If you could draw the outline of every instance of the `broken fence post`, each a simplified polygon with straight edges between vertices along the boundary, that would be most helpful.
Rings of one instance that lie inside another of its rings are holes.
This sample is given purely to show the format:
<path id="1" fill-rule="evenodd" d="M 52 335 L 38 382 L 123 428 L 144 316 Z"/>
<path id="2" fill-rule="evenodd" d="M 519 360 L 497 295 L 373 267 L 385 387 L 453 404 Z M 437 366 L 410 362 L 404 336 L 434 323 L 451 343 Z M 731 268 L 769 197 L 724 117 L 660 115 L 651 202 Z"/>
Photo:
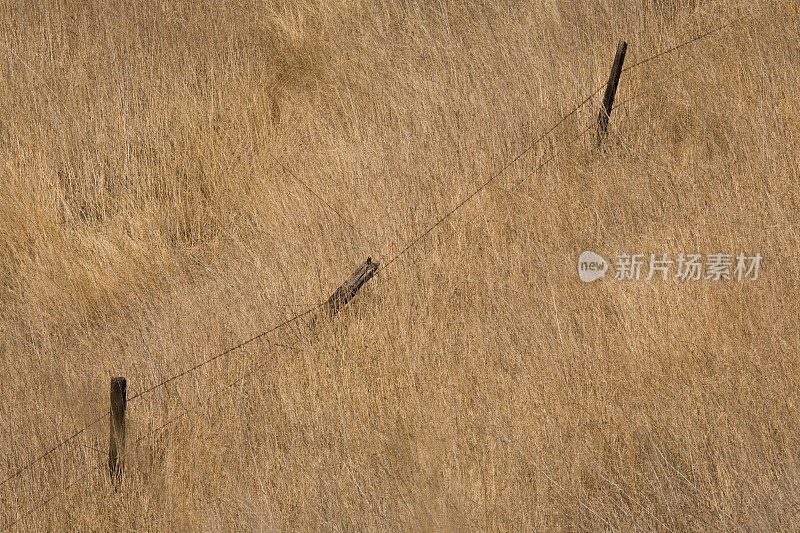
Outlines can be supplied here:
<path id="1" fill-rule="evenodd" d="M 366 261 L 360 265 L 358 269 L 332 294 L 325 304 L 325 308 L 329 316 L 334 316 L 356 293 L 377 271 L 380 263 L 372 261 L 371 257 L 368 257 Z"/>

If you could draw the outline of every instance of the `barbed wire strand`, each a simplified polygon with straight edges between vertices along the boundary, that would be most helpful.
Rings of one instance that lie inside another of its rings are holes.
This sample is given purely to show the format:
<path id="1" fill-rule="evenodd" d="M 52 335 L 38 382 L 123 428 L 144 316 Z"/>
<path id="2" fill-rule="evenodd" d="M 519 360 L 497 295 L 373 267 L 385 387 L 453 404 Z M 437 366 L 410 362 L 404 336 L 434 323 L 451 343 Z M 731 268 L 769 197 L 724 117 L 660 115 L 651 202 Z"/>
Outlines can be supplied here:
<path id="1" fill-rule="evenodd" d="M 202 406 L 207 404 L 220 395 L 232 389 L 235 385 L 272 362 L 270 359 L 259 364 L 254 368 L 246 372 L 238 378 L 227 384 L 207 397 L 192 409 L 186 408 L 179 414 L 160 425 L 137 438 L 134 442 L 134 446 L 138 445 L 144 440 L 154 435 L 188 415 L 193 411 L 197 411 Z M 562 149 L 556 151 L 547 158 L 542 160 L 534 169 L 529 172 L 521 179 L 512 185 L 512 189 L 517 187 L 534 174 L 563 152 L 563 146 Z M 577 141 L 594 128 L 596 124 L 593 118 L 587 127 L 575 136 L 569 140 L 565 146 L 569 146 Z M 52 496 L 23 515 L 27 516 L 53 500 L 56 496 Z M 270 345 L 281 347 L 288 349 L 295 349 L 298 343 L 289 346 L 271 341 Z M 615 108 L 620 110 L 629 100 L 626 100 Z M 95 450 L 102 453 L 107 453 L 100 450 Z"/>
<path id="2" fill-rule="evenodd" d="M 494 181 L 504 172 L 521 158 L 565 121 L 580 110 L 585 104 L 606 87 L 606 82 L 589 95 L 543 134 L 514 157 L 499 170 L 428 228 L 410 242 L 377 270 L 376 274 L 386 269 L 409 250 Z M 138 398 L 200 368 L 245 346 L 318 310 L 324 306 L 326 302 L 322 302 L 305 310 L 238 344 L 175 375 L 129 397 L 128 401 Z M 674 47 L 638 62 L 622 70 L 624 72 L 684 47 L 735 23 L 745 18 L 741 17 L 706 32 Z M 44 458 L 81 434 L 109 414 L 97 418 L 90 424 L 54 446 L 37 459 L 26 465 L 0 483 L 0 487 L 16 477 Z M 11 50 L 12 53 L 30 69 L 18 55 Z M 543 166 L 541 164 L 534 172 Z M 46 82 L 42 81 L 49 88 Z"/>
<path id="3" fill-rule="evenodd" d="M 97 424 L 104 419 L 110 418 L 110 409 L 104 414 L 99 416 L 82 428 L 76 431 L 68 437 L 62 440 L 37 457 L 37 458 L 27 463 L 5 479 L 0 485 L 1 487 L 26 471 L 36 464 L 42 461 L 50 455 L 76 438 Z"/>
<path id="4" fill-rule="evenodd" d="M 173 376 L 135 394 L 127 398 L 127 401 L 132 401 L 179 378 L 196 370 L 247 345 L 252 343 L 259 339 L 316 311 L 325 305 L 326 301 L 310 308 L 283 321 L 260 333 L 253 336 L 246 340 L 239 343 L 208 359 L 204 360 L 190 368 L 188 368 Z"/>
<path id="5" fill-rule="evenodd" d="M 250 375 L 258 371 L 272 361 L 264 361 L 238 378 L 226 385 L 221 389 L 210 395 L 193 409 L 187 409 L 158 427 L 138 438 L 134 443 L 135 445 L 147 438 L 162 430 L 187 415 L 190 411 L 199 409 L 199 407 L 209 402 L 215 397 L 230 389 L 235 385 Z M 532 170 L 520 181 L 513 186 L 517 186 L 528 177 L 535 173 L 559 155 L 563 151 L 563 147 L 562 150 L 557 151 L 544 160 Z M 584 128 L 581 132 L 567 142 L 567 147 L 581 138 L 595 127 L 595 122 L 593 119 L 588 127 Z M 271 344 L 289 349 L 294 349 L 298 343 L 288 346 L 276 343 Z"/>
<path id="6" fill-rule="evenodd" d="M 2 531 L 7 531 L 12 527 L 22 522 L 29 516 L 49 504 L 58 497 L 63 495 L 69 489 L 77 484 L 82 479 L 95 471 L 108 466 L 102 462 L 91 467 L 87 468 L 77 477 L 72 480 L 66 485 L 62 487 L 57 491 L 54 491 L 49 497 L 45 498 L 33 507 L 23 512 L 23 514 L 17 519 L 9 523 L 2 526 Z"/>
<path id="7" fill-rule="evenodd" d="M 591 99 L 604 89 L 606 84 L 603 84 L 594 91 L 568 113 L 565 115 L 535 141 L 529 145 L 489 178 L 437 220 L 423 232 L 413 239 L 403 248 L 393 256 L 376 271 L 376 274 L 386 269 L 407 252 L 421 240 L 429 234 L 473 198 L 481 192 L 504 172 L 521 158 L 565 121 L 573 115 Z M 540 165 L 537 170 L 544 165 Z"/>
<path id="8" fill-rule="evenodd" d="M 201 407 L 209 403 L 215 398 L 232 389 L 235 385 L 239 383 L 249 376 L 257 372 L 269 364 L 273 362 L 270 358 L 258 364 L 253 368 L 245 372 L 240 376 L 222 387 L 191 408 L 185 409 L 179 414 L 139 437 L 134 442 L 134 447 L 147 438 L 152 436 L 168 427 L 187 415 L 192 411 L 197 411 Z M 299 341 L 292 345 L 286 345 L 278 343 L 270 343 L 271 345 L 281 347 L 290 350 L 296 350 Z"/>
<path id="9" fill-rule="evenodd" d="M 604 89 L 604 85 L 597 89 L 567 114 L 562 117 L 557 123 L 521 152 L 469 195 L 441 217 L 430 227 L 408 243 L 401 251 L 396 254 L 386 263 L 378 269 L 375 273 L 382 271 L 396 260 L 447 219 L 461 207 L 481 191 L 512 165 L 527 153 L 546 136 L 550 134 L 553 130 L 574 114 L 594 96 Z M 244 341 L 169 378 L 147 388 L 128 398 L 131 401 L 165 385 L 261 338 L 314 312 L 324 306 L 326 302 L 322 302 L 275 325 L 267 330 L 257 334 Z"/>
<path id="10" fill-rule="evenodd" d="M 532 170 L 519 181 L 514 184 L 512 188 L 518 187 L 525 180 L 537 172 L 560 154 L 563 149 L 556 151 L 547 158 L 543 160 Z M 569 146 L 578 140 L 595 127 L 595 122 L 593 119 L 588 126 L 567 142 L 566 146 Z M 228 389 L 249 375 L 259 370 L 269 362 L 265 362 L 260 364 L 255 368 L 249 371 L 244 375 L 238 378 L 221 390 Z M 158 428 L 155 429 L 150 433 L 138 439 L 136 442 L 137 443 L 166 426 L 171 424 L 186 414 L 186 410 L 182 413 Z M 273 345 L 290 349 L 297 345 L 288 346 L 276 343 L 270 343 Z M 201 403 L 205 403 L 218 394 L 214 393 Z M 147 393 L 150 390 L 146 390 L 141 393 Z M 623 106 L 617 106 L 618 109 Z"/>
<path id="11" fill-rule="evenodd" d="M 216 397 L 232 389 L 235 385 L 272 362 L 270 359 L 259 364 L 254 368 L 246 372 L 238 378 L 226 384 L 220 389 L 214 392 L 193 408 L 186 408 L 178 415 L 152 430 L 139 437 L 133 442 L 133 446 L 137 446 L 144 440 L 171 425 L 191 412 L 197 410 L 202 406 L 208 403 Z M 21 522 L 26 518 L 55 499 L 55 498 L 78 482 L 79 478 L 76 478 L 68 484 L 60 489 L 60 493 L 55 493 L 41 501 L 33 507 L 23 513 L 21 517 L 13 522 L 3 526 L 2 531 L 6 531 L 11 527 Z M 101 463 L 92 467 L 86 469 L 79 477 L 85 476 L 94 471 L 107 465 Z M 280 347 L 287 349 L 296 349 L 297 343 L 290 345 L 286 345 L 274 342 L 269 345 Z M 84 445 L 85 447 L 98 453 L 108 455 L 108 452 L 90 446 Z"/>
<path id="12" fill-rule="evenodd" d="M 646 58 L 624 68 L 621 72 L 623 73 L 638 67 L 684 47 L 735 24 L 747 18 L 747 14 L 734 19 L 694 37 L 673 47 Z"/>

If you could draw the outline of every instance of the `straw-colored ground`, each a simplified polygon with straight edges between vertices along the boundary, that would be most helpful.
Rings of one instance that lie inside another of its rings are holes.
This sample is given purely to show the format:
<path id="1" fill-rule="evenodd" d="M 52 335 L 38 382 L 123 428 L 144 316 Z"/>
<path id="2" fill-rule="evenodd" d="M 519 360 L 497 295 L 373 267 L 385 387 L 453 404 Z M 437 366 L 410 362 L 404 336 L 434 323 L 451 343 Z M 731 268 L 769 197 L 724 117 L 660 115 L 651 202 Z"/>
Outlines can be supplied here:
<path id="1" fill-rule="evenodd" d="M 108 425 L 105 420 L 0 487 L 0 526 L 17 530 L 498 530 L 797 530 L 800 526 L 800 359 L 800 170 L 800 9 L 795 1 L 632 0 L 501 2 L 283 2 L 0 0 L 0 479 L 7 477 L 108 409 L 109 376 L 125 375 L 131 396 L 325 299 L 368 256 L 385 262 L 606 80 L 618 38 L 630 42 L 626 66 L 740 15 L 745 19 L 711 36 L 623 74 L 608 143 L 598 152 L 591 134 L 571 142 L 597 116 L 597 97 L 371 282 L 339 317 L 320 320 L 312 334 L 309 316 L 129 402 L 127 466 L 123 485 L 115 493 L 105 471 Z M 764 258 L 758 281 L 578 281 L 576 259 L 586 248 L 612 258 L 619 253 L 761 253 Z M 556 149 L 560 154 L 541 171 L 529 174 Z M 178 415 L 165 430 L 134 441 Z"/>

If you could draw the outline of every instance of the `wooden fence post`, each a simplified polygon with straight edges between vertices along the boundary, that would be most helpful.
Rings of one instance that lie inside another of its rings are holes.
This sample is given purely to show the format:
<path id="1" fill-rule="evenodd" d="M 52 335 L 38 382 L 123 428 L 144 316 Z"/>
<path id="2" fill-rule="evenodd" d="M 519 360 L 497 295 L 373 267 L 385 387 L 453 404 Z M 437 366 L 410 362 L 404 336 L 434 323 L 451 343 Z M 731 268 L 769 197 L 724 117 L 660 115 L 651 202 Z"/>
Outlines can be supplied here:
<path id="1" fill-rule="evenodd" d="M 627 44 L 624 40 L 619 41 L 616 53 L 602 102 L 598 117 L 597 140 L 597 145 L 599 146 L 607 134 L 608 125 L 619 80 L 622 70 Z"/>
<path id="2" fill-rule="evenodd" d="M 109 470 L 113 482 L 117 483 L 121 478 L 124 465 L 125 447 L 125 422 L 126 400 L 126 377 L 111 377 L 110 398 L 111 413 L 110 428 L 109 451 Z"/>
<path id="3" fill-rule="evenodd" d="M 366 261 L 360 265 L 358 269 L 330 296 L 325 305 L 326 310 L 330 316 L 334 316 L 356 293 L 375 273 L 379 267 L 379 262 L 373 262 L 369 256 Z"/>

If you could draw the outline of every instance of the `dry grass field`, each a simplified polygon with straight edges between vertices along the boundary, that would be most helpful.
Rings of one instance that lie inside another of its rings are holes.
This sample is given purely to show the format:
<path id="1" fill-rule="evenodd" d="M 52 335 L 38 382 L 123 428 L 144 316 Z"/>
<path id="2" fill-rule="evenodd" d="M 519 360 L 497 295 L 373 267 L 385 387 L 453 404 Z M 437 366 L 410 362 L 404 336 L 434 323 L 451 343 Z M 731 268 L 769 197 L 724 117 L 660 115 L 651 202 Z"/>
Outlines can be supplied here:
<path id="1" fill-rule="evenodd" d="M 0 479 L 0 527 L 16 531 L 463 530 L 767 531 L 800 529 L 800 88 L 800 6 L 793 0 L 536 0 L 532 2 L 307 0 L 303 2 L 147 0 L 0 0 Z M 315 321 L 309 315 L 151 391 L 144 390 L 324 300 L 368 256 L 385 263 L 606 81 L 618 39 L 628 40 L 627 66 L 738 17 L 742 19 L 706 38 L 623 73 L 607 142 L 597 150 L 593 132 L 574 140 L 598 115 L 596 97 L 371 281 L 338 316 Z M 583 249 L 604 254 L 761 253 L 759 280 L 605 280 L 582 284 L 575 265 Z M 107 473 L 108 420 L 103 420 L 18 475 L 14 473 L 108 410 L 110 376 L 127 376 L 130 400 L 125 476 L 115 492 Z"/>

